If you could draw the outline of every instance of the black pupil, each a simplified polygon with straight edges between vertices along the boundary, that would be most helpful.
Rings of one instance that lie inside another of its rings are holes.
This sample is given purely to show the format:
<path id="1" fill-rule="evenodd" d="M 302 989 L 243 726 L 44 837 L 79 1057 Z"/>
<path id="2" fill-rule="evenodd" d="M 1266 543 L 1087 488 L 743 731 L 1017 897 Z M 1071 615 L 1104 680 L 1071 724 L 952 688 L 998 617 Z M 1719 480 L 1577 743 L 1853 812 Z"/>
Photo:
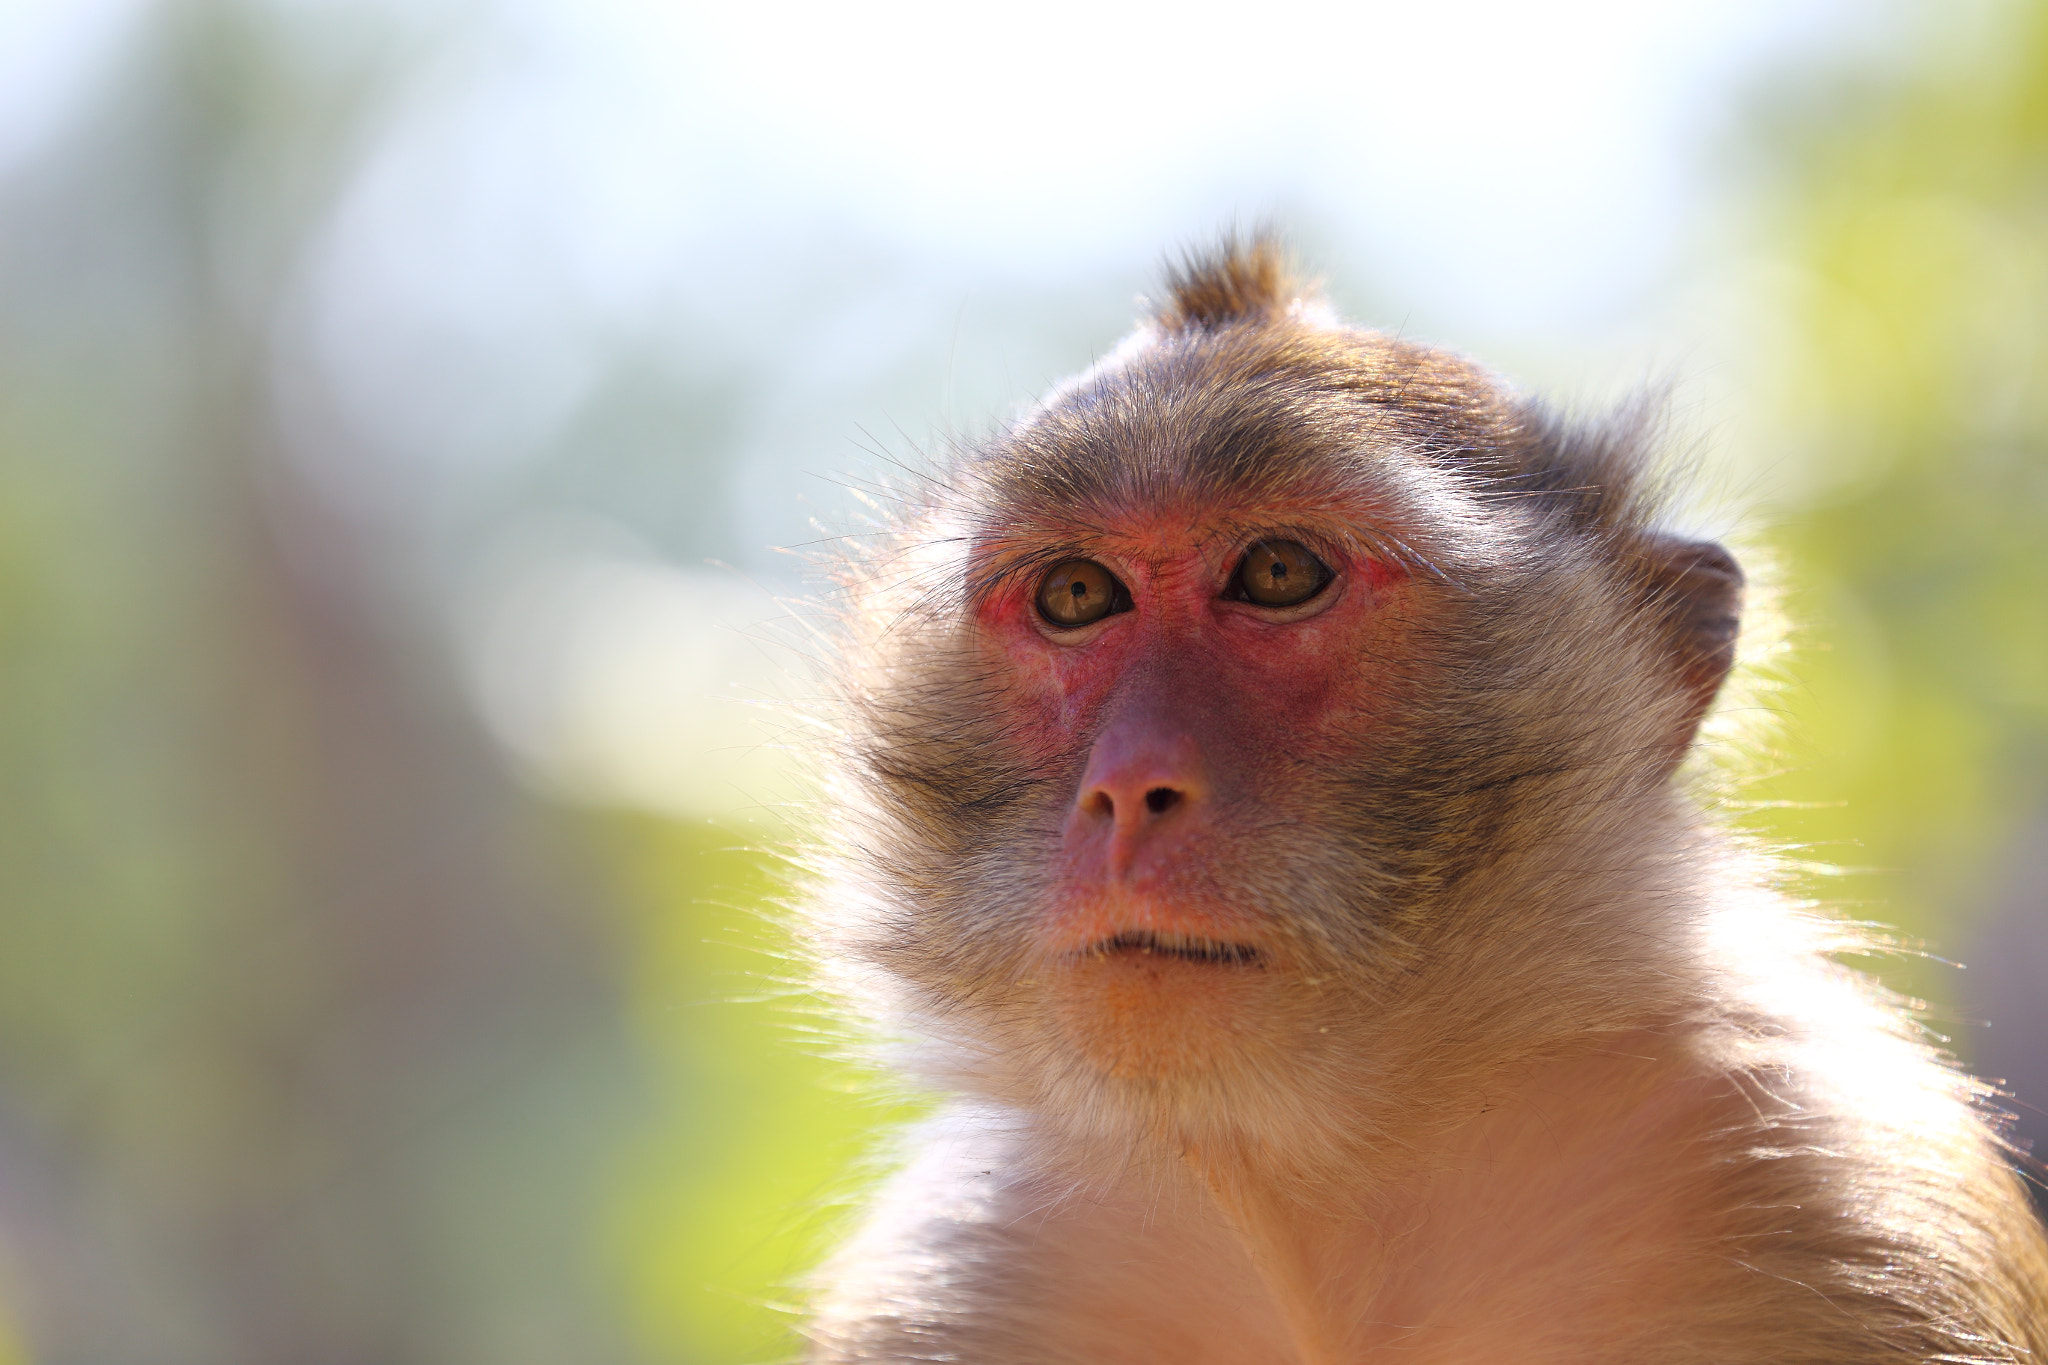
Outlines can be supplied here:
<path id="1" fill-rule="evenodd" d="M 1078 600 L 1088 597 L 1089 590 L 1086 584 L 1077 580 L 1071 583 L 1070 590 L 1073 597 Z"/>
<path id="2" fill-rule="evenodd" d="M 1288 574 L 1288 566 L 1283 562 L 1276 559 L 1269 571 L 1271 577 L 1276 580 L 1284 580 Z"/>

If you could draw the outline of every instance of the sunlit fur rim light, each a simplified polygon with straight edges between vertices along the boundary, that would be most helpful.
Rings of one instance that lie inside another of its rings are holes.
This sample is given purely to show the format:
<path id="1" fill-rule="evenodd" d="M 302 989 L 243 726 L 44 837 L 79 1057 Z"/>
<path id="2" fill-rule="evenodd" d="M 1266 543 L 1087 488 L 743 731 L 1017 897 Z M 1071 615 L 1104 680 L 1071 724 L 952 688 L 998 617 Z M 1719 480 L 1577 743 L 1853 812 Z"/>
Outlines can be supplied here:
<path id="1" fill-rule="evenodd" d="M 1878 946 L 1875 935 L 1783 892 L 1784 868 L 1701 810 L 1704 795 L 1726 791 L 1782 630 L 1751 580 L 1739 676 L 1678 783 L 1659 751 L 1686 703 L 1632 681 L 1678 664 L 1717 685 L 1735 640 L 1696 610 L 1691 550 L 1658 529 L 1681 481 L 1660 457 L 1654 404 L 1575 424 L 1452 353 L 1337 325 L 1265 237 L 1189 257 L 1129 341 L 1007 428 L 909 483 L 881 534 L 859 541 L 837 569 L 843 609 L 825 812 L 805 920 L 821 985 L 927 1085 L 960 1098 L 941 1126 L 1027 1131 L 1074 1197 L 1178 1146 L 1253 1152 L 1308 1202 L 1375 1160 L 1425 1149 L 1503 1069 L 1604 1031 L 1661 1028 L 1745 1098 L 1741 1116 L 1675 1157 L 1670 1176 L 1726 1207 L 1697 1266 L 1698 1301 L 1671 1305 L 1689 1335 L 1660 1359 L 2018 1362 L 2048 1349 L 2048 1258 L 1998 1130 L 1993 1089 L 1956 1071 L 1891 996 L 1829 956 Z M 989 667 L 967 647 L 971 612 L 1006 585 L 1087 549 L 1094 517 L 1183 498 L 1280 507 L 1318 493 L 1364 499 L 1379 512 L 1351 544 L 1430 581 L 1456 617 L 1422 641 L 1439 694 L 1406 699 L 1416 745 L 1379 749 L 1369 778 L 1328 759 L 1313 779 L 1340 829 L 1342 853 L 1276 843 L 1254 891 L 1298 910 L 1287 945 L 1345 1003 L 1339 1036 L 1284 1068 L 1228 1065 L 1185 1083 L 1121 1083 L 1091 1071 L 1048 1032 L 1016 949 L 1046 886 L 1024 850 L 1045 846 L 1075 775 L 1070 762 L 1005 729 Z M 911 1348 L 1030 1360 L 1029 1317 L 975 1316 L 976 1257 L 1005 1254 L 962 1231 L 951 1272 L 922 1289 L 885 1267 L 900 1232 L 869 1231 L 830 1272 L 815 1331 L 822 1360 L 896 1359 Z M 1478 1003 L 1454 1019 L 1418 981 Z M 1454 780 L 1431 756 L 1448 744 L 1466 756 Z M 1505 861 L 1474 830 L 1515 833 Z"/>

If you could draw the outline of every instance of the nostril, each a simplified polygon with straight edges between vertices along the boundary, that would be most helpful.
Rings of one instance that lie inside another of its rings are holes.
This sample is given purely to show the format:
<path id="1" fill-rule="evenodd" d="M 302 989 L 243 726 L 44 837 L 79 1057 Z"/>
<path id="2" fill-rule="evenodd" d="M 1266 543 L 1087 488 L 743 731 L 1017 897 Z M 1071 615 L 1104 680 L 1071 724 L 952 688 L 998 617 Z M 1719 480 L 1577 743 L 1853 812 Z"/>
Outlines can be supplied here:
<path id="1" fill-rule="evenodd" d="M 1115 801 L 1107 791 L 1097 791 L 1091 795 L 1086 803 L 1086 808 L 1094 814 L 1103 818 L 1113 820 L 1115 813 Z"/>
<path id="2" fill-rule="evenodd" d="M 1163 814 L 1172 809 L 1182 800 L 1182 794 L 1177 790 L 1166 787 L 1157 787 L 1148 791 L 1145 796 L 1145 803 L 1148 810 L 1155 815 Z"/>

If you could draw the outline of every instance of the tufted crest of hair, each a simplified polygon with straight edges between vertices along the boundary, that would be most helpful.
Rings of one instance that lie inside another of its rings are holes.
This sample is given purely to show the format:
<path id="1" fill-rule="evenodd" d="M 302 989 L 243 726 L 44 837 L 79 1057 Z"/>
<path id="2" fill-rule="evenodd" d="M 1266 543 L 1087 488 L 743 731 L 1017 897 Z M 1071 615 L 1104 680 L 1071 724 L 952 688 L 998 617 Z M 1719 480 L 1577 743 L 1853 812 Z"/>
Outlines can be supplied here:
<path id="1" fill-rule="evenodd" d="M 1305 291 L 1289 266 L 1284 248 L 1272 235 L 1261 232 L 1248 237 L 1228 236 L 1211 249 L 1189 253 L 1167 271 L 1167 298 L 1154 315 L 1156 324 L 1167 330 L 1212 329 L 1235 323 L 1263 321 L 1280 312 Z"/>

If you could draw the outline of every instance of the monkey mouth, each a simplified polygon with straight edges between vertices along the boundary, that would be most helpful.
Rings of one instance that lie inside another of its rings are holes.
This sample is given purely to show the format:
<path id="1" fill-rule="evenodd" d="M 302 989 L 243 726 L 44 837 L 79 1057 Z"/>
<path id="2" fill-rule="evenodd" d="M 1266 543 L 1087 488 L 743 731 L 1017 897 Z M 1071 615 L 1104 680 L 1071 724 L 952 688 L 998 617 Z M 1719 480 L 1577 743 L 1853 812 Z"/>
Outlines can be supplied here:
<path id="1" fill-rule="evenodd" d="M 1146 930 L 1124 931 L 1098 942 L 1081 951 L 1079 957 L 1101 959 L 1116 956 L 1140 956 L 1169 957 L 1190 962 L 1225 966 L 1256 967 L 1263 965 L 1260 951 L 1254 946 L 1177 933 Z"/>

